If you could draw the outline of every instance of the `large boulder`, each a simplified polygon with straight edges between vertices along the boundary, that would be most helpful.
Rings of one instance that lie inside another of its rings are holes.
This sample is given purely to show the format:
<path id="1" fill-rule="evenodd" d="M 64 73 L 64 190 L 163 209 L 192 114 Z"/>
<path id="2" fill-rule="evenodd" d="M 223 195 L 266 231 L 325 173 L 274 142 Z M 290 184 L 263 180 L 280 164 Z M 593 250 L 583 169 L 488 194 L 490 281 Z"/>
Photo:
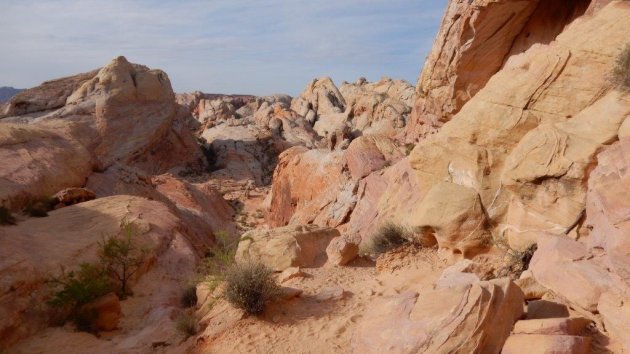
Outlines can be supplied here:
<path id="1" fill-rule="evenodd" d="M 352 179 L 342 163 L 344 152 L 340 151 L 312 150 L 307 150 L 301 147 L 295 147 L 285 151 L 280 155 L 278 164 L 274 173 L 272 188 L 270 195 L 270 209 L 268 215 L 269 223 L 273 226 L 283 226 L 289 224 L 314 224 L 335 227 L 345 222 L 350 214 L 356 202 L 356 187 L 359 182 Z"/>
<path id="2" fill-rule="evenodd" d="M 339 89 L 346 102 L 346 111 L 352 131 L 356 135 L 382 135 L 390 137 L 397 136 L 404 128 L 411 110 L 414 87 L 402 80 L 394 80 L 387 78 L 383 78 L 379 81 L 370 83 L 361 79 L 352 84 L 348 83 L 342 84 Z"/>
<path id="3" fill-rule="evenodd" d="M 517 334 L 509 337 L 501 353 L 504 354 L 517 354 L 540 353 L 560 353 L 583 354 L 591 353 L 591 337 L 585 337 L 566 335 L 545 335 L 537 334 L 529 335 Z"/>
<path id="4" fill-rule="evenodd" d="M 420 233 L 419 237 L 430 239 L 424 241 L 437 241 L 441 250 L 448 253 L 456 258 L 470 258 L 487 248 L 490 235 L 487 230 L 487 220 L 478 194 L 474 189 L 453 183 L 443 182 L 435 185 L 428 193 L 419 205 L 417 210 L 407 223 Z"/>
<path id="5" fill-rule="evenodd" d="M 359 239 L 345 236 L 333 238 L 326 249 L 327 259 L 327 266 L 339 266 L 346 265 L 357 257 L 359 250 Z"/>
<path id="6" fill-rule="evenodd" d="M 535 278 L 540 284 L 581 308 L 592 312 L 596 311 L 600 296 L 611 287 L 613 281 L 608 273 L 598 260 L 593 259 L 586 246 L 567 237 L 548 236 L 539 238 L 538 249 L 531 260 L 530 267 Z"/>
<path id="7" fill-rule="evenodd" d="M 339 232 L 334 229 L 312 225 L 303 226 L 289 226 L 267 230 L 252 230 L 242 235 L 236 254 L 237 263 L 250 260 L 259 261 L 277 271 L 281 271 L 290 267 L 313 267 L 323 265 L 326 261 L 326 248 L 333 238 L 339 236 Z"/>
<path id="8" fill-rule="evenodd" d="M 60 191 L 55 194 L 52 198 L 53 202 L 55 203 L 54 208 L 59 208 L 92 200 L 96 198 L 96 193 L 86 188 L 74 188 L 67 188 Z"/>
<path id="9" fill-rule="evenodd" d="M 342 95 L 329 77 L 325 77 L 312 80 L 303 91 L 300 96 L 294 99 L 291 104 L 291 109 L 304 117 L 312 116 L 316 120 L 318 116 L 345 112 L 346 103 Z"/>
<path id="10" fill-rule="evenodd" d="M 90 302 L 79 309 L 79 313 L 84 313 L 88 316 L 92 316 L 93 326 L 100 331 L 113 331 L 118 327 L 122 314 L 120 300 L 118 296 L 114 293 L 109 293 Z"/>
<path id="11" fill-rule="evenodd" d="M 373 172 L 381 169 L 390 165 L 403 157 L 402 153 L 392 140 L 384 136 L 375 135 L 373 136 L 363 136 L 353 140 L 345 151 L 343 157 L 343 163 L 347 165 L 353 179 L 358 180 L 365 177 Z"/>
<path id="12" fill-rule="evenodd" d="M 353 339 L 353 353 L 414 353 L 418 352 L 429 353 L 455 352 L 470 353 L 499 353 L 513 326 L 523 313 L 523 295 L 519 288 L 508 279 L 499 279 L 456 287 L 449 287 L 425 291 L 420 294 L 413 292 L 405 292 L 395 296 L 378 298 L 371 303 L 359 323 Z"/>
<path id="13" fill-rule="evenodd" d="M 45 196 L 49 196 L 66 187 L 78 187 L 83 185 L 92 168 L 90 154 L 82 145 L 71 139 L 50 129 L 41 128 L 27 125 L 0 123 L 0 180 L 0 204 L 14 208 L 19 208 L 28 203 L 30 199 Z"/>

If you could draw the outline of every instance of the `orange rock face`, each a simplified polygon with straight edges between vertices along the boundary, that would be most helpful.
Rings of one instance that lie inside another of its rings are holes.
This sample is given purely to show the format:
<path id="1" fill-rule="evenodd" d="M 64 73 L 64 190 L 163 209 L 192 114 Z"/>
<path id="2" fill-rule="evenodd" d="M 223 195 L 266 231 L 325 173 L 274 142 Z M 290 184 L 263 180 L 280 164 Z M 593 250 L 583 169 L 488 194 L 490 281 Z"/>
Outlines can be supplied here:
<path id="1" fill-rule="evenodd" d="M 461 110 L 464 104 L 477 94 L 487 83 L 493 75 L 503 68 L 509 56 L 522 52 L 536 43 L 548 44 L 574 19 L 584 13 L 590 1 L 576 1 L 568 5 L 562 1 L 479 1 L 475 0 L 470 2 L 450 1 L 442 21 L 441 27 L 417 84 L 415 101 L 409 124 L 406 128 L 406 140 L 412 142 L 421 137 L 434 132 Z"/>
<path id="2" fill-rule="evenodd" d="M 312 150 L 296 147 L 282 153 L 274 175 L 271 193 L 271 203 L 268 215 L 270 226 L 283 226 L 289 224 L 301 224 L 314 223 L 319 225 L 335 227 L 345 222 L 356 202 L 354 192 L 356 185 L 342 165 L 343 151 Z"/>
<path id="3" fill-rule="evenodd" d="M 115 293 L 110 293 L 83 306 L 80 310 L 86 313 L 92 313 L 94 317 L 94 324 L 97 329 L 101 331 L 112 331 L 117 328 L 122 316 L 120 301 L 118 297 Z"/>

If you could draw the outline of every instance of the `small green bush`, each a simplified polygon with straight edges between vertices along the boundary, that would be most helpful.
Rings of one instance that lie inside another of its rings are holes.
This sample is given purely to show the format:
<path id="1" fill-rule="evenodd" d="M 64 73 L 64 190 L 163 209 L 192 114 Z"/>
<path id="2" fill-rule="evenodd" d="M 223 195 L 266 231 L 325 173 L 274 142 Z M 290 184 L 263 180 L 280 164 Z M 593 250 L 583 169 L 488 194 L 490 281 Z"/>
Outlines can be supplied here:
<path id="1" fill-rule="evenodd" d="M 277 296 L 279 288 L 272 276 L 273 271 L 262 263 L 254 262 L 247 262 L 242 264 L 233 264 L 225 273 L 225 280 L 226 284 L 224 292 L 224 296 L 230 304 L 245 311 L 249 314 L 258 314 L 262 313 L 266 302 Z"/>
<path id="2" fill-rule="evenodd" d="M 14 217 L 12 215 L 8 208 L 0 206 L 0 225 L 15 225 L 16 221 Z"/>
<path id="3" fill-rule="evenodd" d="M 373 256 L 377 256 L 410 242 L 409 239 L 409 232 L 405 227 L 391 222 L 387 222 L 379 228 L 368 242 L 362 251 L 362 252 Z"/>
<path id="4" fill-rule="evenodd" d="M 111 283 L 106 271 L 102 268 L 89 263 L 82 263 L 77 271 L 66 272 L 62 267 L 61 275 L 51 277 L 47 282 L 52 288 L 61 288 L 53 293 L 53 297 L 48 303 L 53 306 L 65 306 L 69 305 L 73 307 L 79 306 L 87 303 L 110 292 L 111 292 Z"/>
<path id="5" fill-rule="evenodd" d="M 183 307 L 192 307 L 196 305 L 198 300 L 197 297 L 196 286 L 194 285 L 189 285 L 184 291 L 180 299 L 180 302 Z"/>
<path id="6" fill-rule="evenodd" d="M 225 231 L 219 231 L 215 233 L 215 245 L 209 249 L 206 256 L 202 261 L 200 272 L 204 278 L 210 277 L 213 278 L 222 278 L 224 272 L 233 264 L 236 251 L 239 239 L 234 239 Z"/>
<path id="7" fill-rule="evenodd" d="M 32 217 L 48 217 L 48 211 L 52 210 L 52 203 L 50 199 L 44 198 L 46 199 L 35 199 L 29 202 L 23 211 L 23 213 Z"/>
<path id="8" fill-rule="evenodd" d="M 69 311 L 68 317 L 64 317 L 63 323 L 68 319 L 72 320 L 80 331 L 94 332 L 96 330 L 94 322 L 96 315 L 93 311 L 82 310 L 82 306 L 112 291 L 111 281 L 106 272 L 103 268 L 87 263 L 82 263 L 77 271 L 66 272 L 62 267 L 61 275 L 52 277 L 47 280 L 48 285 L 54 289 L 52 297 L 48 302 L 49 305 L 56 308 L 64 309 Z"/>
<path id="9" fill-rule="evenodd" d="M 187 338 L 196 335 L 198 331 L 198 325 L 197 320 L 193 313 L 188 312 L 184 312 L 178 319 L 176 323 L 176 330 L 180 333 Z"/>
<path id="10" fill-rule="evenodd" d="M 111 236 L 99 243 L 99 258 L 101 263 L 108 273 L 117 279 L 119 283 L 118 293 L 121 299 L 125 299 L 130 293 L 128 284 L 131 278 L 140 268 L 146 259 L 147 250 L 142 248 L 137 244 L 136 239 L 138 233 L 138 229 L 136 225 L 123 219 L 121 232 L 117 235 Z"/>
<path id="11" fill-rule="evenodd" d="M 626 46 L 618 57 L 615 65 L 612 72 L 612 79 L 615 85 L 621 89 L 625 91 L 630 91 L 630 44 L 627 44 Z"/>

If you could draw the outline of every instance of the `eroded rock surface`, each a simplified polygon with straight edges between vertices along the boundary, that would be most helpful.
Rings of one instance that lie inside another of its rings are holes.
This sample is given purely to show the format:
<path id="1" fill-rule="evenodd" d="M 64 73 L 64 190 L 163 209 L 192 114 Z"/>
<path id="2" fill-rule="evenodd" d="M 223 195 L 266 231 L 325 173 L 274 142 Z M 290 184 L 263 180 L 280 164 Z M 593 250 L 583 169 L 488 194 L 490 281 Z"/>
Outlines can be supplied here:
<path id="1" fill-rule="evenodd" d="M 388 298 L 383 298 L 372 304 L 359 325 L 353 341 L 353 352 L 358 353 L 379 353 L 385 351 L 395 353 L 428 352 L 442 352 L 461 351 L 471 353 L 498 353 L 509 334 L 513 324 L 522 314 L 523 295 L 518 287 L 506 279 L 484 282 L 461 287 L 430 290 L 419 294 L 408 292 Z"/>
<path id="2" fill-rule="evenodd" d="M 323 265 L 326 261 L 326 249 L 333 238 L 339 236 L 339 232 L 334 229 L 312 225 L 305 226 L 289 226 L 267 230 L 256 230 L 247 232 L 241 237 L 236 254 L 237 262 L 256 261 L 262 262 L 274 270 L 282 271 L 290 267 L 313 267 Z"/>

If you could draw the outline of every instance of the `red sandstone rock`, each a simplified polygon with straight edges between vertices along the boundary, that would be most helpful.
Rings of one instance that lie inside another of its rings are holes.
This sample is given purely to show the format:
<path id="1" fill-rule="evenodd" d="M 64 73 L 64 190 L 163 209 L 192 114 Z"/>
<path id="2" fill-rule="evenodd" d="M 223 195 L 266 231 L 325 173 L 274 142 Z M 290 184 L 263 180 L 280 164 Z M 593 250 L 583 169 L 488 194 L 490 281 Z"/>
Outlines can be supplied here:
<path id="1" fill-rule="evenodd" d="M 113 331 L 118 327 L 121 317 L 122 317 L 121 306 L 118 296 L 114 293 L 109 293 L 81 307 L 80 311 L 91 315 L 88 316 L 94 316 L 94 326 L 100 331 Z"/>

